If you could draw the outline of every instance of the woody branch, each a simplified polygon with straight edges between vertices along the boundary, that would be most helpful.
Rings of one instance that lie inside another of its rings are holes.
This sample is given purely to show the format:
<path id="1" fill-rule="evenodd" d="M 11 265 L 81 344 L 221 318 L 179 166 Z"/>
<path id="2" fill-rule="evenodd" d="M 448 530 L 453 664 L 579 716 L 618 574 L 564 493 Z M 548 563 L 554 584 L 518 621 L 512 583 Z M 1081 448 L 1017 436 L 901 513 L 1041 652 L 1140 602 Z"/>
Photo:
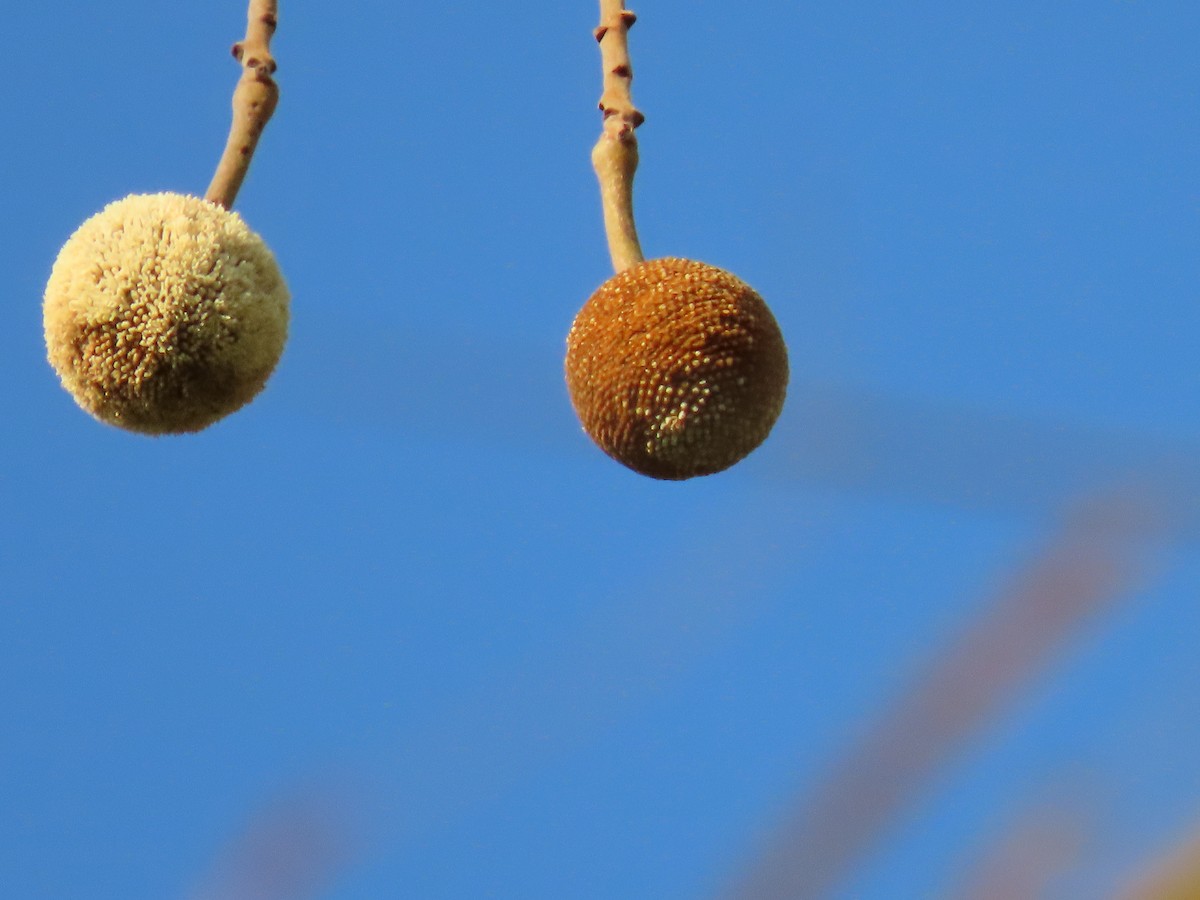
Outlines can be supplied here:
<path id="1" fill-rule="evenodd" d="M 277 66 L 268 46 L 277 26 L 277 0 L 250 0 L 246 34 L 243 40 L 233 45 L 232 54 L 242 64 L 242 74 L 234 91 L 232 124 L 226 145 L 205 198 L 227 209 L 231 208 L 248 171 L 258 141 L 278 102 L 279 90 L 273 76 Z"/>

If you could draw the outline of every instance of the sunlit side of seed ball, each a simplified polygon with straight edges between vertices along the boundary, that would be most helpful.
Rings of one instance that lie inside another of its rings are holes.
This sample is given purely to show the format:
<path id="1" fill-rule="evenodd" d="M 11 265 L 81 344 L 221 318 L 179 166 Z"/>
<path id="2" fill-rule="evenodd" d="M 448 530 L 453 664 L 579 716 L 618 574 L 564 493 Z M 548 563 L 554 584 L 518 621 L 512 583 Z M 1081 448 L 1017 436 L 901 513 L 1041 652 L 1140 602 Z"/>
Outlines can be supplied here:
<path id="1" fill-rule="evenodd" d="M 718 472 L 736 463 L 763 443 L 783 408 L 789 374 L 787 351 L 778 324 L 763 300 L 752 288 L 727 271 L 692 260 L 665 258 L 643 262 L 618 274 L 601 286 L 578 313 L 567 340 L 566 378 L 573 405 L 587 433 L 610 456 L 639 473 L 661 479 L 679 480 Z"/>
<path id="2" fill-rule="evenodd" d="M 272 253 L 237 214 L 199 198 L 171 193 L 130 196 L 110 204 L 83 224 L 63 246 L 53 266 L 44 297 L 44 327 L 49 361 L 78 405 L 99 420 L 137 433 L 158 434 L 195 432 L 242 407 L 259 393 L 281 356 L 287 335 L 290 295 Z"/>

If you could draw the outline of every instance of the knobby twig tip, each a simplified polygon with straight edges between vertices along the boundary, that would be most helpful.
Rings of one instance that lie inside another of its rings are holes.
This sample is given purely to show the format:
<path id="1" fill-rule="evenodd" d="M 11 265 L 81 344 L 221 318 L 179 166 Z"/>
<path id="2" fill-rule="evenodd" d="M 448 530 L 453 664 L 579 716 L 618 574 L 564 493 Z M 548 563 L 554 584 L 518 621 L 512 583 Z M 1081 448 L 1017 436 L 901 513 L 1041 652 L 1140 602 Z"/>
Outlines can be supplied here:
<path id="1" fill-rule="evenodd" d="M 245 178 L 258 141 L 278 102 L 279 90 L 272 76 L 278 67 L 270 51 L 270 41 L 277 26 L 277 0 L 249 0 L 246 36 L 231 47 L 231 54 L 242 66 L 242 74 L 234 91 L 232 123 L 226 145 L 205 197 L 209 200 L 227 209 L 231 208 Z"/>
<path id="2" fill-rule="evenodd" d="M 644 123 L 645 117 L 634 105 L 630 89 L 633 73 L 628 47 L 628 30 L 636 20 L 635 14 L 624 8 L 624 0 L 600 0 L 600 23 L 593 32 L 600 45 L 603 71 L 603 90 L 598 106 L 602 114 L 602 134 L 592 153 L 593 164 L 600 186 L 606 235 L 615 271 L 619 272 L 644 260 L 637 236 L 632 203 L 632 185 L 638 162 L 638 150 L 635 130 Z"/>

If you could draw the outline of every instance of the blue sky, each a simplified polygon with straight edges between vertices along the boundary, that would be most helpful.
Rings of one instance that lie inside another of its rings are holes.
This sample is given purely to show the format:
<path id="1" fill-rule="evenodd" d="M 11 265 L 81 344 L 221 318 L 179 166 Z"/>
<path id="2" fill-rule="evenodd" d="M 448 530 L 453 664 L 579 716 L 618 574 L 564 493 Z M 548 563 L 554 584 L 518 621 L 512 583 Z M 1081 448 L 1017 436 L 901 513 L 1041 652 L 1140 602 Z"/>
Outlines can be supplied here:
<path id="1" fill-rule="evenodd" d="M 768 443 L 730 472 L 679 484 L 644 480 L 605 458 L 579 431 L 562 380 L 563 339 L 577 309 L 610 274 L 589 152 L 599 132 L 595 3 L 317 4 L 282 0 L 274 48 L 282 97 L 236 207 L 275 252 L 293 294 L 291 341 L 266 391 L 249 407 L 195 437 L 148 439 L 98 425 L 74 406 L 44 359 L 40 299 L 56 251 L 77 226 L 111 200 L 140 191 L 204 192 L 224 140 L 245 4 L 59 3 L 53 14 L 17 4 L 0 68 L 9 125 L 4 180 L 9 226 L 0 249 L 13 319 L 0 363 L 5 421 L 0 467 L 0 881 L 14 897 L 194 897 L 265 807 L 328 797 L 340 817 L 315 816 L 355 851 L 321 895 L 330 898 L 705 898 L 729 888 L 933 661 L 1055 543 L 1078 500 L 1149 483 L 1170 497 L 1171 526 L 1139 578 L 1061 640 L 939 765 L 847 870 L 831 897 L 948 897 L 976 863 L 1038 809 L 1067 809 L 1088 837 L 1050 897 L 1103 897 L 1200 821 L 1196 474 L 1200 257 L 1196 34 L 1200 9 L 1187 2 L 729 4 L 695 0 L 633 5 L 634 100 L 645 113 L 635 207 L 646 254 L 694 257 L 732 270 L 765 296 L 788 339 L 793 373 L 787 408 Z"/>

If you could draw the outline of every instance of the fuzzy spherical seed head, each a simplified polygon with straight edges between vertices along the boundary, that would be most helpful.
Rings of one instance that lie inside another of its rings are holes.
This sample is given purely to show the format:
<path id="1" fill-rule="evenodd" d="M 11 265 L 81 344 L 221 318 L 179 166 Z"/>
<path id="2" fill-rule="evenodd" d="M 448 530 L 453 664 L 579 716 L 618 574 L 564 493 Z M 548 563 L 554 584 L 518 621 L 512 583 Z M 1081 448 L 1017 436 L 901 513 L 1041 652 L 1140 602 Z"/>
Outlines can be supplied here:
<path id="1" fill-rule="evenodd" d="M 235 213 L 196 197 L 166 193 L 130 196 L 112 203 L 87 221 L 67 241 L 55 261 L 44 297 L 44 327 L 49 361 L 78 405 L 101 421 L 129 430 L 149 434 L 196 432 L 248 403 L 262 388 L 280 358 L 287 335 L 289 293 L 270 249 Z"/>
<path id="2" fill-rule="evenodd" d="M 577 315 L 567 340 L 566 378 L 573 405 L 587 433 L 606 453 L 633 470 L 655 478 L 677 480 L 718 472 L 741 460 L 767 437 L 783 406 L 789 374 L 787 352 L 779 327 L 762 298 L 749 286 L 725 270 L 692 260 L 666 258 L 643 262 L 616 275 L 600 287 Z"/>

